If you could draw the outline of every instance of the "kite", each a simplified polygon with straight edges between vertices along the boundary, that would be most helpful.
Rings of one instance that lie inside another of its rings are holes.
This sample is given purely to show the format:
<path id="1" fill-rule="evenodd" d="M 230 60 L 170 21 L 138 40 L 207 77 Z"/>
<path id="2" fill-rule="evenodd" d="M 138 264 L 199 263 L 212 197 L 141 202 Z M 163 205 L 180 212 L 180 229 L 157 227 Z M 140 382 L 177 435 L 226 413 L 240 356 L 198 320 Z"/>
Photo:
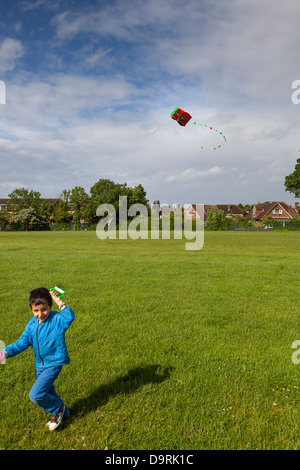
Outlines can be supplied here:
<path id="1" fill-rule="evenodd" d="M 189 121 L 192 117 L 190 114 L 177 107 L 178 108 L 175 108 L 171 115 L 171 118 L 177 121 L 181 126 L 185 126 Z"/>
<path id="2" fill-rule="evenodd" d="M 176 107 L 172 113 L 170 115 L 172 119 L 177 121 L 181 126 L 185 126 L 189 122 L 192 117 L 190 114 L 180 108 Z M 215 150 L 219 148 L 226 143 L 227 143 L 227 140 L 223 133 L 209 125 L 200 123 L 199 126 L 202 126 L 217 133 L 220 136 L 222 136 L 223 140 L 222 144 L 217 145 L 213 146 L 201 146 L 201 149 L 206 149 Z M 197 125 L 197 122 L 193 122 L 194 125 Z"/>

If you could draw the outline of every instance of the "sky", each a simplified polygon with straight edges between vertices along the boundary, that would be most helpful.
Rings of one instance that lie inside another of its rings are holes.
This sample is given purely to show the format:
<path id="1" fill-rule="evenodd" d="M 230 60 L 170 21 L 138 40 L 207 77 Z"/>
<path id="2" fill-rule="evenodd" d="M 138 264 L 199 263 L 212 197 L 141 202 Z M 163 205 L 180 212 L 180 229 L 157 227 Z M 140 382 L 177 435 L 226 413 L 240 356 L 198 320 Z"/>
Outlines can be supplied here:
<path id="1" fill-rule="evenodd" d="M 24 187 L 38 191 L 46 198 L 58 198 L 62 190 L 82 186 L 87 192 L 101 177 L 132 186 L 143 184 L 149 201 L 160 200 L 161 204 L 253 204 L 266 201 L 284 201 L 292 205 L 295 200 L 293 195 L 285 191 L 284 177 L 292 172 L 300 155 L 300 106 L 292 101 L 292 83 L 300 78 L 299 54 L 300 34 L 299 22 L 300 0 L 184 0 L 109 0 L 0 0 L 0 79 L 5 85 L 6 104 L 0 104 L 0 197 L 4 198 L 16 188 Z M 192 120 L 183 128 L 169 116 L 176 106 L 192 114 Z M 203 148 L 217 146 L 225 142 L 219 132 L 226 136 L 226 143 L 215 150 Z"/>

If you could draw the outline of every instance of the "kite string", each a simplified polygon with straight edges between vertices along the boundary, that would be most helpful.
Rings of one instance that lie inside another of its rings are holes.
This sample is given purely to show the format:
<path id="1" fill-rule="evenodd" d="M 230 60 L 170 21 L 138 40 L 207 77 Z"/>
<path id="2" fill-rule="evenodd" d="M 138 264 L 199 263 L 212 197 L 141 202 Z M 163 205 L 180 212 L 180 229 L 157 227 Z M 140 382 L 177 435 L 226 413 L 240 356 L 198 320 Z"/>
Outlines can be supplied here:
<path id="1" fill-rule="evenodd" d="M 224 133 L 217 130 L 218 129 L 213 129 L 213 127 L 206 125 L 208 124 L 204 124 L 204 127 L 208 127 L 211 129 L 209 130 L 214 130 L 215 132 L 219 132 L 220 136 L 221 134 L 224 140 L 223 144 L 219 145 L 215 147 L 213 147 L 205 146 L 207 147 L 201 146 L 201 149 L 207 148 L 205 149 L 210 149 L 214 150 L 221 147 L 221 146 L 226 144 L 227 143 L 227 139 L 226 138 L 223 134 Z M 197 125 L 197 123 L 195 122 L 192 124 Z M 200 124 L 199 122 L 199 126 L 202 126 L 201 122 Z"/>

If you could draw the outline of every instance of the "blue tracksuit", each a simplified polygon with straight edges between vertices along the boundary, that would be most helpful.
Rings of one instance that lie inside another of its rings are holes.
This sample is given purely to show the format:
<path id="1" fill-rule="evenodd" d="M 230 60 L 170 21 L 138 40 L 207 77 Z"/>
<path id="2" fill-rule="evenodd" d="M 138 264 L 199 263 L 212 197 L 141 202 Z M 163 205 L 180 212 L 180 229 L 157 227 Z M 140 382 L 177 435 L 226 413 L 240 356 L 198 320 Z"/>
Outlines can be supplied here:
<path id="1" fill-rule="evenodd" d="M 71 363 L 65 341 L 65 332 L 69 327 L 75 318 L 74 313 L 70 307 L 66 306 L 61 312 L 51 311 L 49 317 L 44 321 L 39 323 L 36 317 L 32 317 L 27 324 L 24 331 L 20 337 L 16 342 L 6 346 L 4 350 L 8 353 L 8 358 L 16 355 L 26 350 L 30 345 L 34 348 L 36 375 L 37 380 L 31 390 L 29 395 L 32 401 L 51 414 L 55 414 L 60 408 L 62 404 L 62 400 L 55 391 L 53 384 L 59 373 L 63 365 Z M 70 413 L 66 407 L 65 416 Z"/>

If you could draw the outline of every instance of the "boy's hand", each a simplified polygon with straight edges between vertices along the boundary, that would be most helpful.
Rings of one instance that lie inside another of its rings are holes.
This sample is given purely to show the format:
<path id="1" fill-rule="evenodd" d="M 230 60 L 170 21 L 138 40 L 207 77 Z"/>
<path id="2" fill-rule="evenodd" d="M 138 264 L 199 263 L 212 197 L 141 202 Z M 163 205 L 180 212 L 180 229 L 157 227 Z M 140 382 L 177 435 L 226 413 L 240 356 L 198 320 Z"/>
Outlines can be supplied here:
<path id="1" fill-rule="evenodd" d="M 49 292 L 51 293 L 50 294 L 53 300 L 59 308 L 63 303 L 64 303 L 60 297 L 58 297 L 59 293 L 57 291 L 53 290 Z"/>

